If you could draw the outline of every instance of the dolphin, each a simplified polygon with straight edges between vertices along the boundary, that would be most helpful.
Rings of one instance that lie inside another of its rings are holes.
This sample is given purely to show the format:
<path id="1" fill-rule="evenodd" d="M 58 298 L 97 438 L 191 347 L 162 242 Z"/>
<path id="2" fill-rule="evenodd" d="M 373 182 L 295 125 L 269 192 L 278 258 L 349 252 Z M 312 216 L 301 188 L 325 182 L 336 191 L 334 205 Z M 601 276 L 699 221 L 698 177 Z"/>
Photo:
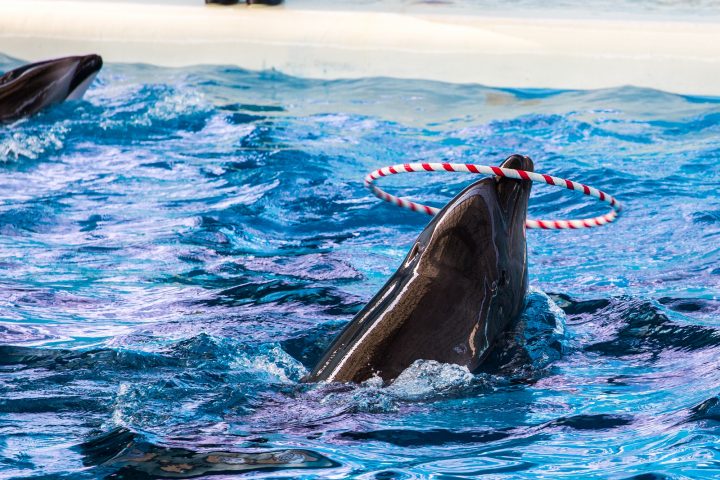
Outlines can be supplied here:
<path id="1" fill-rule="evenodd" d="M 97 55 L 86 55 L 61 58 L 30 64 L 8 72 L 0 77 L 0 123 L 8 123 L 34 114 L 43 109 L 66 100 L 75 100 L 81 98 L 101 68 L 103 63 L 101 57 Z"/>
<path id="2" fill-rule="evenodd" d="M 475 372 L 498 341 L 501 334 L 515 323 L 522 312 L 528 284 L 525 222 L 531 186 L 531 181 L 492 177 L 475 182 L 463 190 L 438 213 L 418 237 L 399 268 L 383 287 L 340 333 L 314 368 L 303 380 L 307 382 L 363 382 L 375 375 L 389 383 L 418 359 L 462 365 Z M 533 162 L 529 157 L 514 155 L 506 159 L 502 167 L 533 171 Z"/>

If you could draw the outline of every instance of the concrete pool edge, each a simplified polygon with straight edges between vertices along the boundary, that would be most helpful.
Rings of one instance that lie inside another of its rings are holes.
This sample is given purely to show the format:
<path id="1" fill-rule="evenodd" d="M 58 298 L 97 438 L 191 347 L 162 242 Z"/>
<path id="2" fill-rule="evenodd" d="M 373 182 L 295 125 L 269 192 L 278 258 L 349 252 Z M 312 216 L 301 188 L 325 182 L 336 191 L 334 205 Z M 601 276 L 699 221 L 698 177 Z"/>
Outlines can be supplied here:
<path id="1" fill-rule="evenodd" d="M 305 10 L 289 8 L 208 7 L 203 4 L 150 4 L 64 0 L 0 0 L 0 52 L 28 61 L 87 52 L 99 53 L 109 62 L 146 63 L 171 67 L 203 64 L 232 65 L 251 70 L 273 69 L 299 77 L 331 79 L 381 76 L 518 88 L 588 89 L 633 85 L 684 94 L 720 96 L 720 49 L 720 24 L 712 22 L 639 21 L 511 18 L 359 11 Z"/>

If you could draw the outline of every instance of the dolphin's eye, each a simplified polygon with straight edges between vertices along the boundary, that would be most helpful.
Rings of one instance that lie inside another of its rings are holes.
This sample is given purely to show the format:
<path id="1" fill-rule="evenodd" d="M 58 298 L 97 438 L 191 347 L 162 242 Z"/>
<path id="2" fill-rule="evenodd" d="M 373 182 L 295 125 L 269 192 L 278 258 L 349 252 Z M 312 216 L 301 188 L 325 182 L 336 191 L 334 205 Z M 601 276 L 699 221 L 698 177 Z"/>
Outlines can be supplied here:
<path id="1" fill-rule="evenodd" d="M 416 242 L 413 246 L 411 250 L 408 254 L 405 261 L 405 265 L 407 265 L 411 262 L 417 257 L 420 252 L 419 242 Z"/>

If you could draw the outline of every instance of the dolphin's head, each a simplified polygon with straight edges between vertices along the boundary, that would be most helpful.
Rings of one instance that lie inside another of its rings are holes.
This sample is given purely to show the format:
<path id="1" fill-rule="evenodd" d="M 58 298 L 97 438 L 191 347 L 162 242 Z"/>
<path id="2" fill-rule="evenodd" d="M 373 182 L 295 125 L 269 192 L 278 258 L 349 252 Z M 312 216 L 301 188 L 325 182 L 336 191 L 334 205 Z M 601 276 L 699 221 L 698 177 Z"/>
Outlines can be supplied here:
<path id="1" fill-rule="evenodd" d="M 0 123 L 11 122 L 36 113 L 49 106 L 68 100 L 80 99 L 90 85 L 103 64 L 101 57 L 97 55 L 86 55 L 60 58 L 26 65 L 6 73 L 0 77 Z"/>
<path id="2" fill-rule="evenodd" d="M 481 360 L 498 333 L 521 313 L 527 288 L 527 261 L 525 225 L 531 182 L 499 177 L 484 178 L 468 186 L 443 208 L 429 224 L 412 247 L 401 268 L 409 275 L 423 275 L 433 286 L 431 295 L 437 298 L 430 303 L 445 303 L 448 317 L 461 324 L 444 325 L 454 333 L 447 348 L 455 349 L 464 338 L 472 337 L 468 347 L 470 351 L 462 354 Z M 533 162 L 529 157 L 514 155 L 505 160 L 501 167 L 533 171 Z M 488 312 L 478 319 L 475 315 L 451 315 L 449 311 L 470 312 Z"/>
<path id="3" fill-rule="evenodd" d="M 74 83 L 78 84 L 83 82 L 88 78 L 97 74 L 103 66 L 103 61 L 101 56 L 94 54 L 76 57 L 75 58 L 76 65 Z"/>
<path id="4" fill-rule="evenodd" d="M 436 270 L 450 269 L 471 279 L 487 271 L 489 266 L 485 263 L 491 259 L 486 253 L 494 246 L 503 249 L 513 247 L 508 242 L 524 241 L 526 213 L 532 182 L 494 177 L 480 180 L 467 187 L 445 206 L 436 216 L 418 238 L 404 263 L 419 265 L 430 275 Z M 529 157 L 514 155 L 505 160 L 501 167 L 533 171 L 533 162 Z M 504 280 L 499 278 L 500 284 Z"/>
<path id="5" fill-rule="evenodd" d="M 84 83 L 93 78 L 103 66 L 102 58 L 98 55 L 90 54 L 91 55 L 66 57 L 29 64 L 8 72 L 0 77 L 0 85 L 23 82 L 30 85 L 42 82 L 48 85 L 61 79 L 65 81 L 67 93 L 71 93 L 77 90 Z"/>
<path id="6" fill-rule="evenodd" d="M 78 99 L 82 97 L 92 82 L 103 65 L 103 59 L 98 55 L 92 54 L 87 56 L 74 57 L 75 69 L 72 78 L 67 99 Z"/>

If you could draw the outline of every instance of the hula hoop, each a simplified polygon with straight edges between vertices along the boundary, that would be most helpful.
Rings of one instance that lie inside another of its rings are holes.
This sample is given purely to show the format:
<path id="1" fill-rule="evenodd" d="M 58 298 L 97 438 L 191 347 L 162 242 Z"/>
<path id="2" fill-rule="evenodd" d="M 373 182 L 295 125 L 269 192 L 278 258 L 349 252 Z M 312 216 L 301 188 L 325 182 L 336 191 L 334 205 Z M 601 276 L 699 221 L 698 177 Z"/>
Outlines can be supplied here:
<path id="1" fill-rule="evenodd" d="M 586 195 L 594 197 L 610 205 L 613 209 L 606 214 L 591 218 L 567 220 L 526 220 L 526 229 L 544 229 L 548 230 L 592 228 L 613 222 L 619 215 L 622 208 L 619 202 L 612 196 L 600 190 L 574 181 L 543 174 L 521 170 L 472 164 L 452 163 L 408 163 L 389 166 L 378 169 L 366 175 L 364 180 L 366 188 L 370 189 L 374 195 L 383 200 L 413 211 L 425 213 L 432 216 L 436 214 L 440 209 L 407 200 L 388 193 L 374 185 L 374 181 L 382 177 L 403 173 L 422 172 L 451 172 L 493 175 L 521 180 L 529 180 L 580 192 Z"/>

